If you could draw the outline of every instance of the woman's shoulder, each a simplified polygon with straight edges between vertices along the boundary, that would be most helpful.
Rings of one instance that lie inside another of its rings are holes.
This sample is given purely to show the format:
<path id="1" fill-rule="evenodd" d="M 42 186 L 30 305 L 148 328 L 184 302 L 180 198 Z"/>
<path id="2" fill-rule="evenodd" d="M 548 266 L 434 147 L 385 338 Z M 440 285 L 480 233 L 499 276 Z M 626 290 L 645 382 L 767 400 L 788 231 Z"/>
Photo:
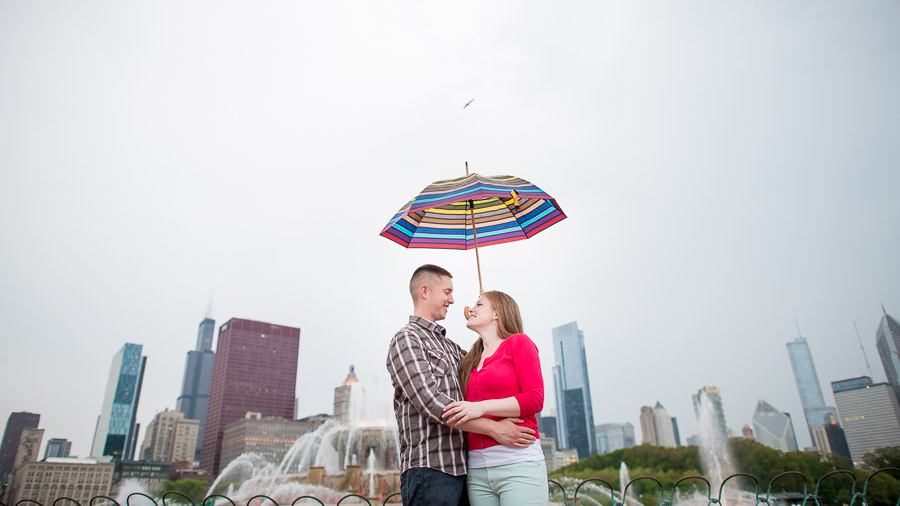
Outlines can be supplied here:
<path id="1" fill-rule="evenodd" d="M 523 333 L 511 334 L 508 339 L 512 345 L 518 346 L 527 345 L 536 346 L 529 336 Z"/>

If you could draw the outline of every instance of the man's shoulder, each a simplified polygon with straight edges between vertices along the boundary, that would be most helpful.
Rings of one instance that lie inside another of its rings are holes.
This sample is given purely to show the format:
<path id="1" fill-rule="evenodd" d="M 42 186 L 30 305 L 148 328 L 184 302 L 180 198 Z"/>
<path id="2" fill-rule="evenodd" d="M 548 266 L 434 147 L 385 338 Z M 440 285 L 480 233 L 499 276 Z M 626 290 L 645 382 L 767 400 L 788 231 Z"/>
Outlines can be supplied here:
<path id="1" fill-rule="evenodd" d="M 394 336 L 395 340 L 400 337 L 407 334 L 411 333 L 416 334 L 421 332 L 421 328 L 410 321 L 398 329 Z"/>
<path id="2" fill-rule="evenodd" d="M 411 339 L 420 343 L 422 342 L 422 335 L 425 330 L 411 321 L 398 329 L 392 338 L 390 345 L 391 348 L 397 346 L 400 341 Z"/>

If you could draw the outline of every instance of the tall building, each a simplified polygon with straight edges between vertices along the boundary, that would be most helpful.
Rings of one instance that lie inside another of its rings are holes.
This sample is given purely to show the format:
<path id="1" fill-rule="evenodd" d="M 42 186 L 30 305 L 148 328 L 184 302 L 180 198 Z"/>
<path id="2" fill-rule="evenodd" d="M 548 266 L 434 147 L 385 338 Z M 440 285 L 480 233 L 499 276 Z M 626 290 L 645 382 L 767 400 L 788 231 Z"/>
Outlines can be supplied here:
<path id="1" fill-rule="evenodd" d="M 841 422 L 854 466 L 861 466 L 865 463 L 863 456 L 878 448 L 892 446 L 900 446 L 900 408 L 893 387 L 887 383 L 873 384 L 870 377 L 863 376 L 832 382 L 832 387 Z"/>
<path id="2" fill-rule="evenodd" d="M 747 424 L 745 424 L 742 428 L 742 436 L 741 436 L 743 440 L 755 440 L 755 435 L 754 437 L 753 429 Z"/>
<path id="3" fill-rule="evenodd" d="M 301 329 L 256 321 L 233 318 L 220 327 L 201 454 L 201 467 L 208 470 L 215 475 L 219 473 L 223 438 L 225 426 L 244 417 L 246 412 L 255 412 L 265 416 L 272 416 L 293 419 L 294 412 L 298 354 Z"/>
<path id="4" fill-rule="evenodd" d="M 207 316 L 199 325 L 195 350 L 189 351 L 187 355 L 181 394 L 177 399 L 176 410 L 184 414 L 185 419 L 199 420 L 199 431 L 196 453 L 192 460 L 199 460 L 202 447 L 203 433 L 206 418 L 215 353 L 212 350 L 215 321 Z"/>
<path id="5" fill-rule="evenodd" d="M 641 414 L 642 444 L 654 445 L 664 447 L 674 447 L 678 446 L 675 433 L 675 427 L 673 423 L 673 418 L 669 416 L 667 412 L 659 401 L 655 407 L 645 406 L 641 407 Z"/>
<path id="6" fill-rule="evenodd" d="M 20 439 L 23 429 L 32 428 L 37 428 L 40 420 L 40 414 L 27 412 L 14 412 L 9 415 L 0 449 L 0 482 L 2 482 L 4 477 L 11 473 L 13 465 L 19 446 Z"/>
<path id="7" fill-rule="evenodd" d="M 717 433 L 727 438 L 731 432 L 728 428 L 726 423 L 720 390 L 714 386 L 703 386 L 697 393 L 692 395 L 693 404 L 697 420 L 701 421 L 701 410 L 704 404 L 703 399 L 707 400 L 712 410 L 712 422 L 717 430 Z"/>
<path id="8" fill-rule="evenodd" d="M 583 333 L 577 326 L 577 322 L 572 322 L 552 329 L 556 365 L 552 368 L 557 407 L 557 434 L 561 448 L 576 449 L 580 459 L 595 454 L 595 432 Z"/>
<path id="9" fill-rule="evenodd" d="M 790 415 L 779 411 L 766 401 L 759 399 L 753 415 L 753 428 L 757 441 L 774 449 L 784 452 L 799 451 Z"/>
<path id="10" fill-rule="evenodd" d="M 243 418 L 227 425 L 224 430 L 221 458 L 221 468 L 224 469 L 232 460 L 245 453 L 255 453 L 261 455 L 270 463 L 278 466 L 299 437 L 318 428 L 323 423 L 321 419 L 314 421 L 300 421 L 288 420 L 281 417 L 263 417 L 258 413 L 247 412 Z M 357 456 L 358 462 L 365 462 L 365 456 Z M 395 453 L 392 458 L 396 459 Z"/>
<path id="11" fill-rule="evenodd" d="M 640 418 L 642 435 L 642 445 L 647 445 L 658 446 L 658 441 L 656 435 L 655 420 L 653 414 L 653 408 L 649 406 L 641 406 Z"/>
<path id="12" fill-rule="evenodd" d="M 680 433 L 678 428 L 677 419 L 676 417 L 671 417 L 671 423 L 673 428 L 674 434 L 675 447 L 681 447 L 680 437 Z"/>
<path id="13" fill-rule="evenodd" d="M 801 336 L 786 344 L 803 409 L 811 440 L 815 442 L 813 435 L 814 428 L 824 426 L 837 418 L 837 412 L 835 408 L 826 405 L 809 346 L 806 339 Z"/>
<path id="14" fill-rule="evenodd" d="M 880 358 L 885 371 L 888 382 L 892 387 L 900 403 L 900 363 L 900 324 L 892 317 L 885 312 L 883 307 L 883 315 L 876 333 L 877 340 L 876 343 Z"/>
<path id="15" fill-rule="evenodd" d="M 138 428 L 135 422 L 146 362 L 146 357 L 141 356 L 143 345 L 127 343 L 113 357 L 112 363 L 100 415 L 99 415 L 91 450 L 91 457 L 111 456 L 117 459 L 132 459 L 135 452 Z"/>
<path id="16" fill-rule="evenodd" d="M 634 447 L 635 443 L 634 428 L 632 423 L 612 423 L 597 425 L 595 431 L 597 440 L 595 445 L 598 454 L 604 454 L 621 449 Z"/>
<path id="17" fill-rule="evenodd" d="M 51 458 L 62 458 L 69 457 L 71 449 L 71 443 L 67 439 L 53 438 L 48 441 L 45 451 L 44 459 Z"/>
<path id="18" fill-rule="evenodd" d="M 333 408 L 335 418 L 339 421 L 344 424 L 348 423 L 350 419 L 350 408 L 353 385 L 359 384 L 353 365 L 351 365 L 347 378 L 340 386 L 335 388 Z"/>
<path id="19" fill-rule="evenodd" d="M 162 463 L 169 463 L 181 461 L 193 461 L 199 432 L 199 421 L 185 418 L 182 412 L 166 410 L 156 415 L 147 428 L 141 454 L 142 459 Z"/>
<path id="20" fill-rule="evenodd" d="M 845 458 L 847 463 L 851 463 L 852 459 L 845 434 L 841 426 L 836 422 L 815 428 L 813 432 L 815 446 L 824 457 L 830 454 L 836 454 Z"/>
<path id="21" fill-rule="evenodd" d="M 555 450 L 559 450 L 557 434 L 557 421 L 555 416 L 541 416 L 538 413 L 537 419 L 539 434 L 542 441 L 546 438 L 552 440 Z"/>

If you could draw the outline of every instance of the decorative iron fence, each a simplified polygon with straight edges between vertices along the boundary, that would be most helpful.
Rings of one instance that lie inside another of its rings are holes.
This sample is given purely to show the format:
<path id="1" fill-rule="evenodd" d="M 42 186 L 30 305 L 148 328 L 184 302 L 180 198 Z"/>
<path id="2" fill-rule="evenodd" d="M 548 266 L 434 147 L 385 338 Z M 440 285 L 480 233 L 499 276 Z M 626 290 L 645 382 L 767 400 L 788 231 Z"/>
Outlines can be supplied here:
<path id="1" fill-rule="evenodd" d="M 890 467 L 874 471 L 866 477 L 860 489 L 856 474 L 845 470 L 832 471 L 819 478 L 810 493 L 811 481 L 802 473 L 795 471 L 784 472 L 777 475 L 766 486 L 764 495 L 760 495 L 760 482 L 755 476 L 745 473 L 738 473 L 727 476 L 717 490 L 717 495 L 713 497 L 713 486 L 707 478 L 693 475 L 680 478 L 667 490 L 659 480 L 651 476 L 640 476 L 630 480 L 621 491 L 607 481 L 596 477 L 578 482 L 573 489 L 565 486 L 558 480 L 549 480 L 551 498 L 560 498 L 563 506 L 578 506 L 584 504 L 607 504 L 611 506 L 627 506 L 634 500 L 629 498 L 628 492 L 632 486 L 642 482 L 651 484 L 658 493 L 658 506 L 674 506 L 685 499 L 678 497 L 680 485 L 690 483 L 700 495 L 698 502 L 696 494 L 691 502 L 699 506 L 706 506 L 739 504 L 747 506 L 764 504 L 774 506 L 780 502 L 794 504 L 824 506 L 820 501 L 820 491 L 823 484 L 833 480 L 850 480 L 850 494 L 841 500 L 841 504 L 848 506 L 867 506 L 871 504 L 866 495 L 872 478 L 883 473 L 894 473 L 900 480 L 900 468 Z M 210 495 L 197 505 L 181 492 L 171 491 L 156 499 L 147 494 L 136 492 L 127 496 L 124 505 L 107 496 L 98 496 L 91 499 L 87 506 L 140 506 L 140 501 L 147 500 L 154 506 L 173 506 L 177 505 L 208 506 L 224 501 L 229 506 L 240 506 L 229 497 L 222 495 Z M 357 494 L 349 494 L 334 500 L 336 505 L 364 504 L 370 506 L 394 504 L 400 504 L 400 493 L 394 493 L 380 502 Z M 267 495 L 257 495 L 247 500 L 245 506 L 289 506 L 284 502 L 280 503 Z M 794 490 L 792 494 L 774 493 L 772 488 L 783 483 L 792 477 L 795 483 L 802 482 L 802 490 Z M 729 482 L 739 478 L 753 484 L 753 491 L 742 487 L 740 498 L 733 494 L 729 498 Z M 291 501 L 290 506 L 303 506 L 307 504 L 326 506 L 325 502 L 313 496 L 301 496 Z M 50 506 L 85 506 L 76 500 L 68 497 L 61 497 L 54 500 Z M 601 495 L 608 500 L 604 502 L 592 497 L 585 502 L 587 489 L 603 490 Z M 34 500 L 24 499 L 17 502 L 12 506 L 46 506 Z M 890 499 L 895 506 L 900 506 L 900 490 L 893 490 L 896 499 Z M 9 506 L 1 501 L 0 506 Z"/>

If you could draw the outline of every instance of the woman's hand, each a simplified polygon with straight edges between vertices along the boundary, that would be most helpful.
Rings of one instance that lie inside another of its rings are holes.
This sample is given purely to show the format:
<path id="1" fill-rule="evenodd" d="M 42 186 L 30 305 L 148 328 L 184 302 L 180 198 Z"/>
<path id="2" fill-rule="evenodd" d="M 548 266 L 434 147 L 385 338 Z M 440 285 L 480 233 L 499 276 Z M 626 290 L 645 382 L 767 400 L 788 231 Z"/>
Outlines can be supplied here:
<path id="1" fill-rule="evenodd" d="M 455 401 L 444 408 L 443 417 L 447 424 L 454 427 L 465 422 L 482 417 L 485 413 L 485 409 L 481 402 Z"/>

